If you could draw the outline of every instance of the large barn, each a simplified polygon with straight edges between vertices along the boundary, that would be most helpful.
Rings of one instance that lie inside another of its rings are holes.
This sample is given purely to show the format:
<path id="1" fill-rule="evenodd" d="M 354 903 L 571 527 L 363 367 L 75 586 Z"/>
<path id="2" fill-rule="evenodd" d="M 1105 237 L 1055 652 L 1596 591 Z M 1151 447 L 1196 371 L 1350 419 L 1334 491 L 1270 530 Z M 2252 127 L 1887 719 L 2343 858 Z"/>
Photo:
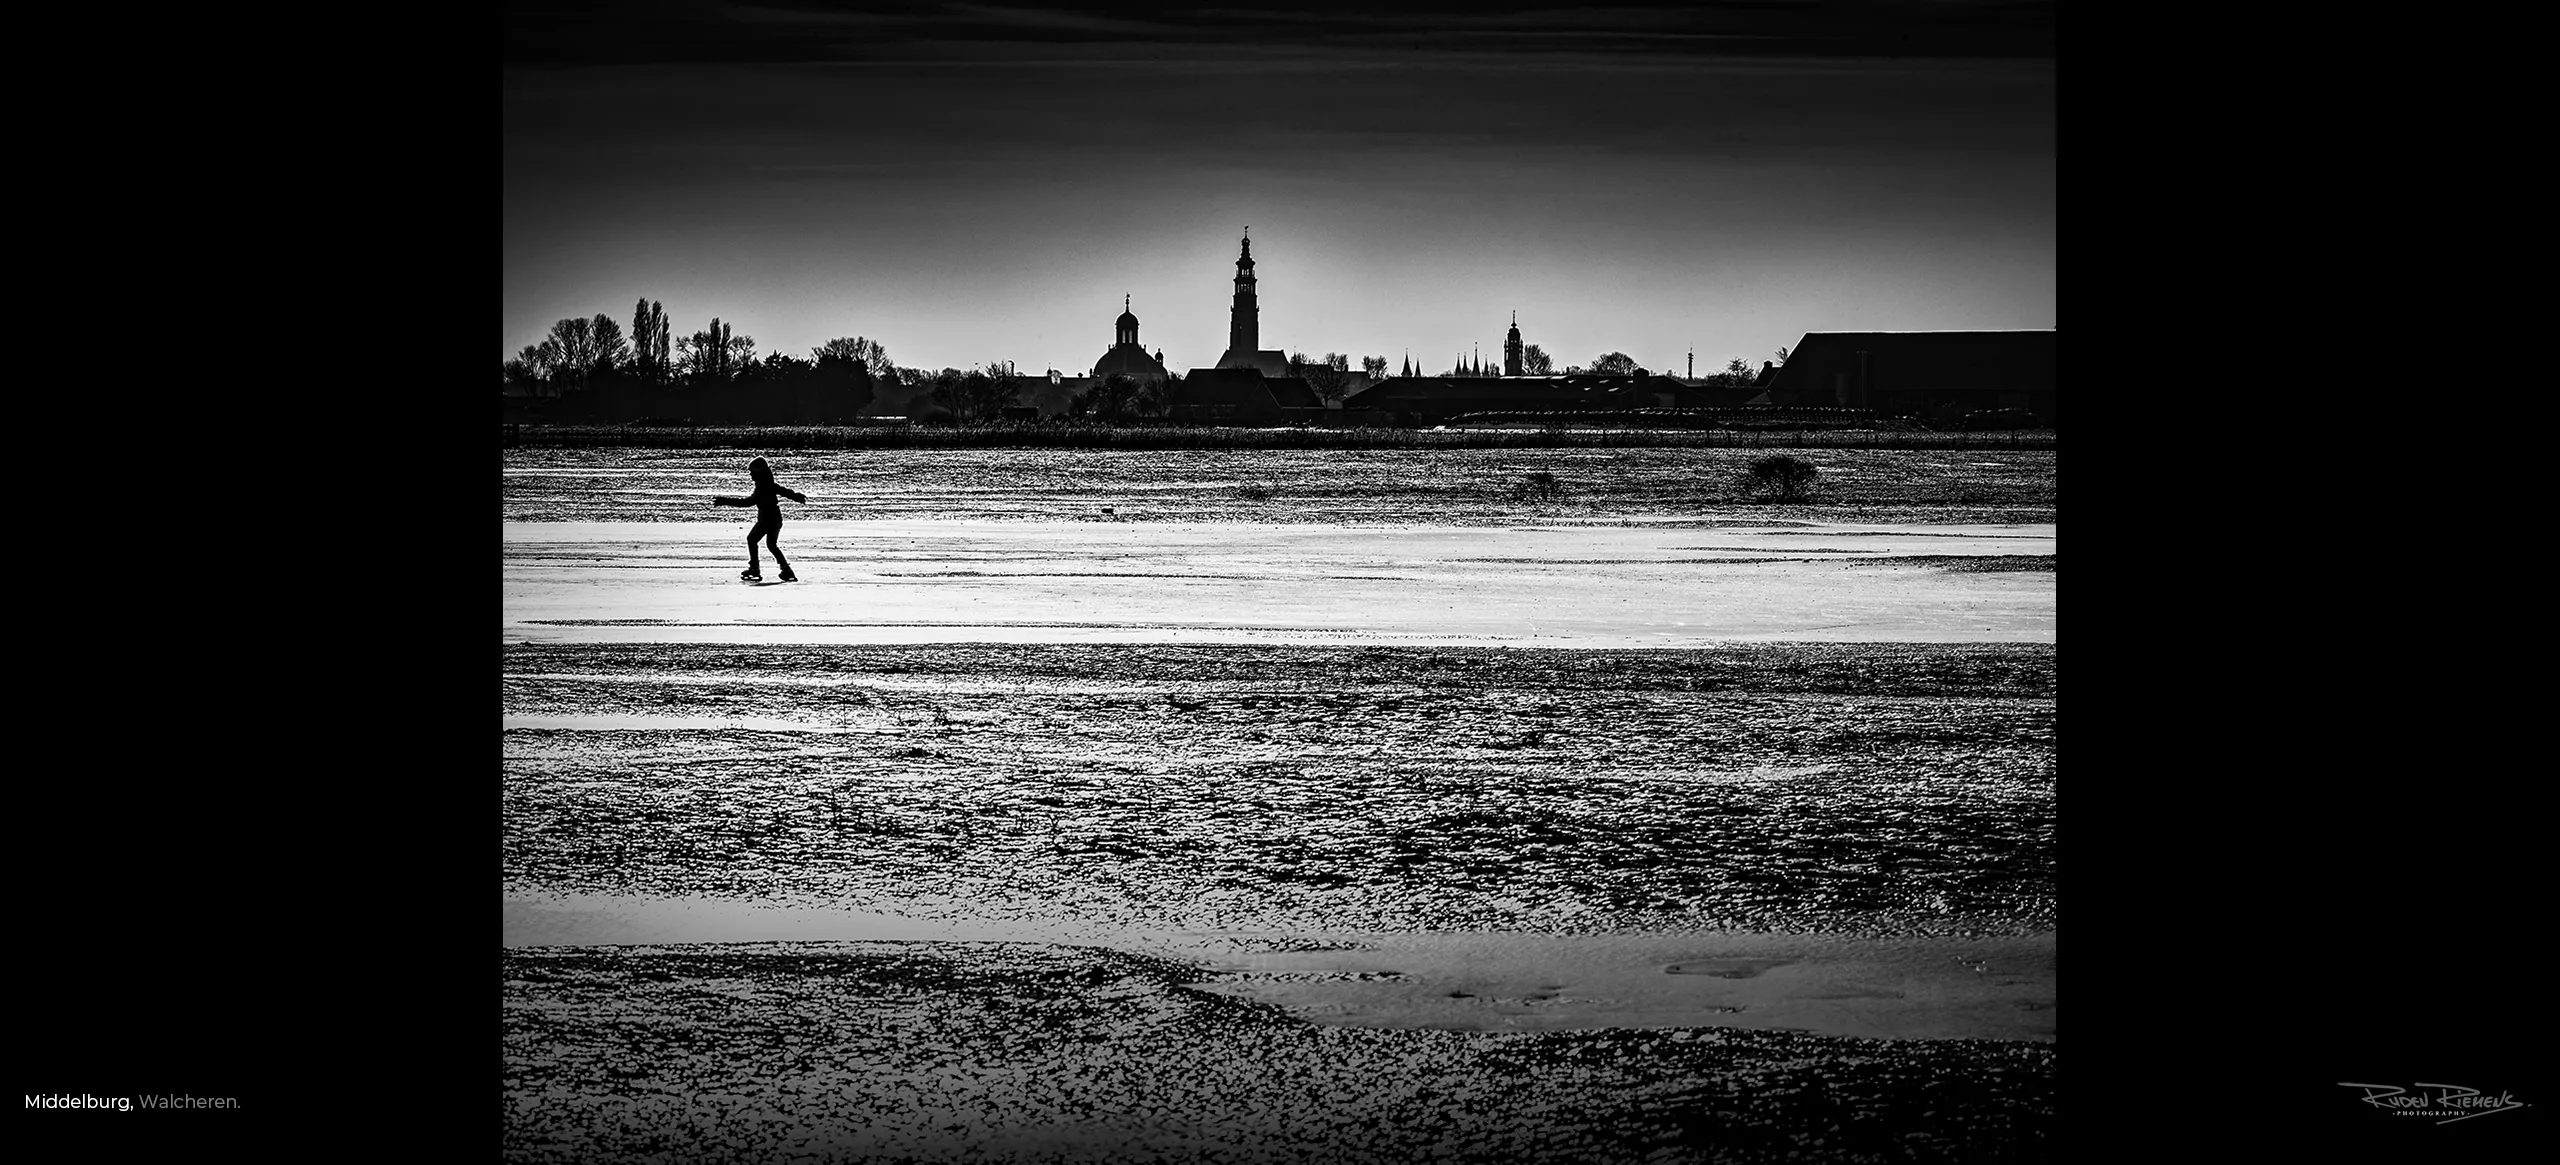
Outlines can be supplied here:
<path id="1" fill-rule="evenodd" d="M 1771 377 L 1762 404 L 1862 408 L 1893 415 L 1926 415 L 2021 408 L 2051 421 L 2056 415 L 2056 331 L 2046 330 L 1991 331 L 1807 332 Z"/>

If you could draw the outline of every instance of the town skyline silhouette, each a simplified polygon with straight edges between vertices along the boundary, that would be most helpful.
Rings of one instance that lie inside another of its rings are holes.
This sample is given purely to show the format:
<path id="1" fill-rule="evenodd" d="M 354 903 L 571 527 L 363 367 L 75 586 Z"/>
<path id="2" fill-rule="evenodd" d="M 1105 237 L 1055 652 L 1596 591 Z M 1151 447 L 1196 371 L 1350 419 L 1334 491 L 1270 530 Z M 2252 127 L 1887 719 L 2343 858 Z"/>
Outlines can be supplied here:
<path id="1" fill-rule="evenodd" d="M 1562 365 L 1621 350 L 1651 367 L 1765 358 L 1806 331 L 2051 328 L 2055 320 L 2054 70 L 2049 55 L 1971 52 L 1903 27 L 1880 37 L 1789 25 L 1734 38 L 1748 14 L 1600 13 L 1542 33 L 1530 14 L 1498 10 L 1360 17 L 1318 11 L 1299 24 L 1157 14 L 1120 29 L 962 13 L 924 32 L 894 23 L 816 39 L 712 16 L 697 30 L 562 24 L 512 38 L 502 80 L 502 360 L 564 318 L 622 311 L 637 296 L 663 303 L 681 333 L 718 316 L 771 351 L 802 353 L 841 335 L 877 338 L 906 366 L 1082 370 L 1111 336 L 1109 298 L 1129 293 L 1172 368 L 1212 365 L 1224 348 L 1230 259 L 1239 236 L 1256 238 L 1268 349 L 1413 357 L 1435 372 L 1479 344 L 1497 352 L 1510 309 Z"/>

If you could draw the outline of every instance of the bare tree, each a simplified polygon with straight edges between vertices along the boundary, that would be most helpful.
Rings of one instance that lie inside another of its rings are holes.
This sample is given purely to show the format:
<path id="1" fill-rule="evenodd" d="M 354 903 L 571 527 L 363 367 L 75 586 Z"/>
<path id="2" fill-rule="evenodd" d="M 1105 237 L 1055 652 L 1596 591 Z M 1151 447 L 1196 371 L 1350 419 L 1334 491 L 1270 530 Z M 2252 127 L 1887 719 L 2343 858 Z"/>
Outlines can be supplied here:
<path id="1" fill-rule="evenodd" d="M 550 380 L 552 371 L 551 358 L 546 352 L 543 345 L 527 345 L 515 358 L 505 361 L 502 367 L 505 384 L 537 393 Z"/>
<path id="2" fill-rule="evenodd" d="M 1071 415 L 1085 417 L 1107 424 L 1116 424 L 1135 417 L 1138 411 L 1138 403 L 1147 386 L 1123 373 L 1113 373 L 1104 378 L 1102 382 L 1071 398 L 1069 409 Z"/>
<path id="3" fill-rule="evenodd" d="M 583 369 L 592 363 L 593 347 L 592 320 L 584 318 L 569 318 L 556 321 L 545 340 L 556 367 L 562 370 Z"/>
<path id="4" fill-rule="evenodd" d="M 697 332 L 689 337 L 692 367 L 688 370 L 700 378 L 717 381 L 727 379 L 726 358 L 728 350 L 726 328 L 718 318 L 714 317 L 705 330 Z"/>
<path id="5" fill-rule="evenodd" d="M 650 355 L 653 342 L 648 330 L 650 321 L 647 309 L 648 301 L 644 297 L 637 301 L 631 322 L 628 337 L 632 350 L 632 362 L 635 369 L 645 369 Z"/>
<path id="6" fill-rule="evenodd" d="M 730 351 L 728 329 L 715 317 L 706 329 L 678 339 L 678 369 L 686 379 L 699 382 L 724 382 L 730 377 L 727 359 Z"/>
<path id="7" fill-rule="evenodd" d="M 937 372 L 927 372 L 922 369 L 904 369 L 901 373 L 913 378 L 908 382 L 921 386 L 923 391 L 910 400 L 908 409 L 920 419 L 931 419 L 933 409 L 956 416 L 961 396 L 961 384 L 967 374 L 956 368 L 947 367 Z"/>
<path id="8" fill-rule="evenodd" d="M 743 382 L 786 383 L 809 375 L 814 372 L 814 367 L 810 362 L 798 360 L 784 353 L 771 353 L 761 360 L 739 365 L 738 379 Z"/>
<path id="9" fill-rule="evenodd" d="M 981 419 L 992 419 L 1000 417 L 1002 409 L 1021 405 L 1022 383 L 1011 361 L 990 361 L 979 411 Z"/>
<path id="10" fill-rule="evenodd" d="M 1305 380 L 1318 396 L 1329 403 L 1340 401 L 1347 391 L 1349 356 L 1339 353 L 1328 353 L 1320 359 L 1310 358 L 1303 353 L 1292 353 L 1289 359 L 1290 370 L 1293 375 Z"/>
<path id="11" fill-rule="evenodd" d="M 653 300 L 650 307 L 652 337 L 654 346 L 650 356 L 654 377 L 663 384 L 672 366 L 672 341 L 662 302 Z"/>
<path id="12" fill-rule="evenodd" d="M 593 319 L 575 318 L 558 320 L 538 347 L 540 365 L 551 382 L 565 389 L 583 388 L 589 371 L 597 364 L 600 353 L 595 321 L 606 317 L 599 316 Z"/>
<path id="13" fill-rule="evenodd" d="M 876 379 L 865 364 L 849 355 L 850 342 L 837 340 L 812 350 L 812 360 L 802 360 L 779 352 L 769 355 L 756 365 L 762 379 L 808 393 L 807 403 L 825 418 L 857 415 L 877 400 Z"/>
<path id="14" fill-rule="evenodd" d="M 649 311 L 649 302 L 644 295 L 637 301 L 633 317 L 630 340 L 633 348 L 635 369 L 643 379 L 654 379 L 652 364 L 655 341 L 651 328 L 652 321 Z"/>
<path id="15" fill-rule="evenodd" d="M 1382 355 L 1362 357 L 1363 370 L 1372 382 L 1385 379 L 1387 360 Z"/>
<path id="16" fill-rule="evenodd" d="M 853 360 L 862 363 L 876 381 L 897 382 L 900 371 L 892 362 L 881 344 L 859 336 L 850 338 L 835 338 L 813 351 L 813 357 L 820 359 L 833 357 Z"/>
<path id="17" fill-rule="evenodd" d="M 678 340 L 677 368 L 688 378 L 716 383 L 732 381 L 754 361 L 755 345 L 752 336 L 737 336 L 733 329 L 715 317 L 707 329 Z"/>
<path id="18" fill-rule="evenodd" d="M 631 345 L 626 341 L 618 321 L 601 312 L 590 321 L 591 338 L 595 353 L 592 364 L 597 367 L 622 368 L 631 362 Z"/>
<path id="19" fill-rule="evenodd" d="M 949 410 L 962 421 L 981 421 L 999 416 L 1003 408 L 1018 404 L 1021 384 L 1007 363 L 999 361 L 986 370 L 974 369 L 963 375 L 951 369 L 936 377 L 931 397 L 934 402 Z"/>
<path id="20" fill-rule="evenodd" d="M 1543 376 L 1552 374 L 1554 366 L 1551 356 L 1538 345 L 1530 344 L 1523 349 L 1522 360 L 1522 370 L 1525 375 Z"/>
<path id="21" fill-rule="evenodd" d="M 1597 374 L 1618 376 L 1633 375 L 1637 370 L 1636 362 L 1624 352 L 1608 352 L 1596 358 L 1589 371 Z"/>

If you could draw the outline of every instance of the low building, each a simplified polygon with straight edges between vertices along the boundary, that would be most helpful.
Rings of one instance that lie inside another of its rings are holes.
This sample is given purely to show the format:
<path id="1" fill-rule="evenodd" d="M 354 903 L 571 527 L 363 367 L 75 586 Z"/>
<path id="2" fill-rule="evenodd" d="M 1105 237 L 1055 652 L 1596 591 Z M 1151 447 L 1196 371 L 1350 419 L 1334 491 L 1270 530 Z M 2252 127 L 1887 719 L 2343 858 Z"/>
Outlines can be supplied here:
<path id="1" fill-rule="evenodd" d="M 1223 354 L 1216 370 L 1252 370 L 1263 376 L 1276 378 L 1291 375 L 1286 353 L 1279 350 L 1231 350 Z"/>
<path id="2" fill-rule="evenodd" d="M 1314 395 L 1302 379 L 1268 377 L 1254 367 L 1234 368 L 1193 368 L 1170 388 L 1166 408 L 1167 418 L 1180 423 L 1264 427 L 1295 423 L 1293 412 L 1303 412 L 1303 407 L 1293 409 L 1283 406 L 1283 392 L 1294 402 Z M 1282 388 L 1294 384 L 1294 392 Z"/>
<path id="3" fill-rule="evenodd" d="M 1686 385 L 1677 378 L 1647 374 L 1625 376 L 1574 374 L 1570 375 L 1509 377 L 1441 376 L 1396 377 L 1381 381 L 1349 397 L 1344 407 L 1383 417 L 1388 423 L 1432 425 L 1470 414 L 1606 412 L 1672 407 L 1701 407 L 1715 403 L 1712 393 Z"/>
<path id="4" fill-rule="evenodd" d="M 2056 331 L 2049 329 L 1990 331 L 1807 332 L 1769 379 L 1759 404 L 1860 408 L 1897 416 L 1945 416 L 1998 409 L 2021 409 L 2051 421 L 2056 415 Z"/>

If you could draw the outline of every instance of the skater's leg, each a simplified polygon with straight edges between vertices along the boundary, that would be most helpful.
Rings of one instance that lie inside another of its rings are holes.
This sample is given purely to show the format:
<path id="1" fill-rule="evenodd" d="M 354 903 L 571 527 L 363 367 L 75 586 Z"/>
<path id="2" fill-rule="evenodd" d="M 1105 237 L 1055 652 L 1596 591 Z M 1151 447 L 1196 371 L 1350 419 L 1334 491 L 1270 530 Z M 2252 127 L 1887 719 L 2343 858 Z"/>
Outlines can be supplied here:
<path id="1" fill-rule="evenodd" d="M 746 577 L 760 577 L 760 562 L 757 547 L 758 541 L 769 541 L 776 527 L 760 519 L 751 529 L 747 537 L 747 545 L 750 561 Z"/>
<path id="2" fill-rule="evenodd" d="M 778 529 L 766 534 L 766 547 L 777 561 L 779 576 L 783 581 L 793 581 L 795 575 L 778 545 Z"/>

